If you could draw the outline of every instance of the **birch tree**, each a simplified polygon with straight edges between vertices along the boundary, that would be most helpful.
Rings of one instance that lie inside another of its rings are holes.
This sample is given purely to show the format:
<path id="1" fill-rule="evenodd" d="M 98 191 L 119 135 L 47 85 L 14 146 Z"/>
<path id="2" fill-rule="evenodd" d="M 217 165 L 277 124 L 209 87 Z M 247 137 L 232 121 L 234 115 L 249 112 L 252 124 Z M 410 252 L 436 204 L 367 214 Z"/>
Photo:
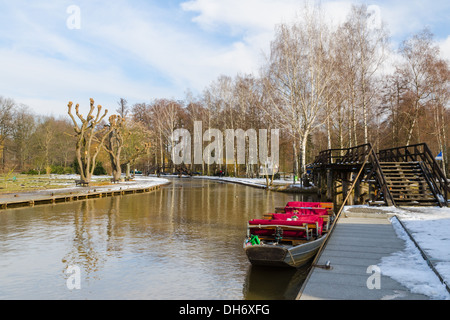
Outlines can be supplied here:
<path id="1" fill-rule="evenodd" d="M 433 41 L 433 34 L 426 29 L 421 32 L 404 41 L 401 46 L 399 51 L 404 61 L 398 69 L 406 83 L 408 97 L 410 102 L 409 125 L 408 124 L 406 144 L 409 145 L 413 138 L 413 133 L 416 128 L 420 112 L 423 107 L 430 99 L 432 92 L 431 90 L 432 86 L 433 73 L 432 69 L 433 65 L 439 55 L 439 48 Z"/>
<path id="2" fill-rule="evenodd" d="M 448 158 L 447 157 L 447 147 L 448 142 L 447 137 L 448 112 L 447 112 L 450 101 L 450 67 L 448 61 L 439 59 L 433 63 L 432 68 L 434 72 L 432 75 L 431 87 L 432 95 L 431 104 L 433 112 L 434 126 L 433 125 L 439 148 L 443 156 L 442 165 L 444 174 L 446 174 Z"/>
<path id="3" fill-rule="evenodd" d="M 353 135 L 355 146 L 358 142 L 356 132 L 358 116 L 357 109 L 359 107 L 361 111 L 364 134 L 363 135 L 365 144 L 369 143 L 369 109 L 373 107 L 374 94 L 378 91 L 373 89 L 377 82 L 377 75 L 384 61 L 386 60 L 389 40 L 387 31 L 376 12 L 370 10 L 364 3 L 363 5 L 353 5 L 347 20 L 340 29 L 342 36 L 339 42 L 343 47 L 347 59 L 340 60 L 346 65 L 346 70 L 345 74 L 348 84 L 350 103 L 352 109 Z"/>
<path id="4" fill-rule="evenodd" d="M 288 131 L 294 140 L 294 155 L 296 160 L 298 155 L 296 142 L 298 142 L 302 174 L 306 171 L 306 149 L 308 136 L 326 121 L 326 117 L 318 118 L 331 100 L 333 69 L 333 61 L 329 55 L 329 48 L 330 34 L 327 27 L 321 20 L 320 15 L 316 12 L 311 13 L 307 12 L 301 21 L 292 25 L 281 24 L 276 31 L 276 37 L 271 46 L 271 56 L 265 74 L 267 93 L 270 97 L 271 102 L 271 110 L 277 119 L 279 125 Z M 296 163 L 294 171 L 298 172 L 299 167 Z"/>

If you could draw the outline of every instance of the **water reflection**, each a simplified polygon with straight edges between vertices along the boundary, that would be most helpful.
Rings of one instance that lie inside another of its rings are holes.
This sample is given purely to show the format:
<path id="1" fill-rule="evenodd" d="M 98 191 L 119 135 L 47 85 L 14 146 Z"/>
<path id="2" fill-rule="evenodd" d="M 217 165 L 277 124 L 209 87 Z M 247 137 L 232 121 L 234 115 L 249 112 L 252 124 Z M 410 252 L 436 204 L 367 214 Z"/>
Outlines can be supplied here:
<path id="1" fill-rule="evenodd" d="M 301 271 L 287 269 L 279 270 L 267 270 L 251 267 L 242 249 L 242 243 L 247 221 L 286 203 L 293 200 L 302 201 L 301 195 L 289 195 L 226 183 L 219 183 L 198 179 L 174 179 L 172 184 L 156 192 L 29 208 L 16 209 L 0 212 L 0 299 L 239 299 L 295 299 L 302 276 Z M 68 276 L 65 272 L 72 265 L 78 265 L 82 271 L 81 290 L 67 290 L 66 283 Z"/>
<path id="2" fill-rule="evenodd" d="M 307 266 L 298 269 L 290 268 L 278 268 L 259 266 L 250 266 L 244 286 L 244 299 L 249 300 L 292 300 L 296 298 L 308 273 L 309 267 Z"/>

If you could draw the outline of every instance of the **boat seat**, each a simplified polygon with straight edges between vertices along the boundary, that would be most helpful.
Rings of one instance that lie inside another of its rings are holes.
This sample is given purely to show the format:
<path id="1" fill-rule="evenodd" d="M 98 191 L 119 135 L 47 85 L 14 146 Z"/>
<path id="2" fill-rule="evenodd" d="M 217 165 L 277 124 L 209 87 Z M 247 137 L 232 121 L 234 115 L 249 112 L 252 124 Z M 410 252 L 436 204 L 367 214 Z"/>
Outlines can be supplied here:
<path id="1" fill-rule="evenodd" d="M 315 215 L 311 215 L 307 216 L 299 216 L 297 221 L 255 219 L 249 221 L 249 227 L 253 226 L 252 230 L 252 234 L 260 236 L 272 236 L 277 227 L 281 227 L 283 230 L 283 237 L 296 238 L 309 238 L 310 236 L 309 232 L 311 231 L 314 235 L 318 236 L 322 234 L 324 221 L 322 217 Z"/>
<path id="2" fill-rule="evenodd" d="M 288 202 L 286 206 L 287 207 L 316 207 L 320 208 L 321 207 L 321 203 L 307 202 Z"/>
<path id="3" fill-rule="evenodd" d="M 293 211 L 293 210 L 310 209 L 324 209 L 326 210 L 328 215 L 334 215 L 333 209 L 334 207 L 333 203 L 327 203 L 323 202 L 319 203 L 301 202 L 288 202 L 286 206 L 284 207 L 276 207 L 275 210 L 276 213 L 289 213 Z"/>
<path id="4" fill-rule="evenodd" d="M 293 213 L 303 215 L 308 214 L 323 215 L 327 215 L 328 213 L 327 209 L 323 208 L 311 208 L 293 207 L 286 207 L 285 209 L 285 213 L 288 214 L 289 214 Z"/>
<path id="5" fill-rule="evenodd" d="M 314 215 L 299 215 L 296 221 L 288 221 L 286 216 L 286 219 L 274 219 L 270 220 L 262 219 L 254 219 L 249 221 L 250 226 L 251 225 L 273 225 L 296 226 L 300 226 L 304 223 L 313 223 L 318 222 L 323 223 L 323 218 L 322 216 Z M 276 215 L 286 215 L 284 214 L 273 214 Z"/>

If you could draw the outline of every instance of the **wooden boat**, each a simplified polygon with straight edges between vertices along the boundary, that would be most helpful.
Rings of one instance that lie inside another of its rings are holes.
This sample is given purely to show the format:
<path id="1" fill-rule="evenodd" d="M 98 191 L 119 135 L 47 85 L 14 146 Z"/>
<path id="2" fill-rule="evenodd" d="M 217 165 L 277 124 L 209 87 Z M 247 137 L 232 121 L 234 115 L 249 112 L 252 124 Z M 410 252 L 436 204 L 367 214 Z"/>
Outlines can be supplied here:
<path id="1" fill-rule="evenodd" d="M 254 265 L 260 265 L 298 268 L 310 262 L 316 255 L 327 237 L 327 233 L 331 222 L 334 216 L 332 203 L 289 202 L 284 208 L 276 208 L 276 213 L 265 214 L 263 219 L 256 219 L 248 221 L 247 236 L 244 242 L 244 249 L 249 260 Z"/>

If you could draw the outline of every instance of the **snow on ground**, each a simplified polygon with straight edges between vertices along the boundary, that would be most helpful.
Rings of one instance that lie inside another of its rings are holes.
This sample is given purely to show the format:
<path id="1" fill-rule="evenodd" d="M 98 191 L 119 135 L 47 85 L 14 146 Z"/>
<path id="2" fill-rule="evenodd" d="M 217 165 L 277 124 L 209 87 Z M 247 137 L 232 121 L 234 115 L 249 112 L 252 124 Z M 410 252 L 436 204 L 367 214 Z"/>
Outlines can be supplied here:
<path id="1" fill-rule="evenodd" d="M 233 182 L 243 184 L 250 186 L 261 186 L 265 187 L 266 185 L 266 179 L 264 178 L 240 178 L 228 177 L 206 176 L 198 176 L 193 178 L 196 178 L 218 180 L 229 182 Z M 281 180 L 273 180 L 273 185 L 276 186 L 287 186 L 293 188 L 302 188 L 306 189 L 309 188 L 313 188 L 311 187 L 303 187 L 301 183 L 292 184 L 292 180 L 283 180 L 279 179 Z"/>
<path id="2" fill-rule="evenodd" d="M 395 215 L 400 219 L 414 239 L 432 262 L 435 268 L 448 285 L 450 285 L 450 208 L 428 207 L 409 207 L 405 208 L 385 207 L 379 207 L 380 211 Z M 406 286 L 413 292 L 426 295 L 435 300 L 450 300 L 450 295 L 444 286 L 423 258 L 420 252 L 396 219 L 392 217 L 391 221 L 398 236 L 402 239 L 406 241 L 406 247 L 404 251 L 397 252 L 391 256 L 383 258 L 380 267 L 382 274 L 386 275 L 396 280 Z"/>
<path id="3" fill-rule="evenodd" d="M 236 182 L 245 184 L 250 185 L 260 185 L 265 186 L 266 184 L 266 179 L 264 178 L 241 178 L 227 177 L 207 176 L 197 176 L 199 177 L 194 177 L 197 178 L 205 179 L 220 180 L 230 182 Z M 273 182 L 274 184 L 285 185 L 293 183 L 291 182 L 293 181 L 278 180 L 274 180 Z"/>
<path id="4" fill-rule="evenodd" d="M 141 189 L 159 185 L 161 185 L 171 182 L 167 179 L 154 177 L 142 176 L 135 176 L 133 180 L 134 181 L 120 183 L 120 186 L 123 190 L 124 188 Z"/>
<path id="5" fill-rule="evenodd" d="M 153 177 L 149 176 L 144 176 L 136 175 L 132 181 L 124 182 L 103 186 L 89 187 L 99 190 L 104 190 L 112 191 L 130 189 L 143 189 L 159 185 L 162 185 L 170 182 L 169 180 L 162 178 Z M 59 180 L 67 179 L 67 186 L 74 186 L 74 180 L 77 180 L 81 177 L 78 175 L 54 175 L 55 179 L 61 179 Z M 101 181 L 110 180 L 113 176 L 93 176 L 91 181 L 95 183 L 97 181 Z M 48 192 L 53 190 L 44 190 Z M 66 188 L 61 190 L 68 190 Z M 57 189 L 52 191 L 58 191 Z M 77 189 L 80 190 L 79 186 Z"/>
<path id="6" fill-rule="evenodd" d="M 402 284 L 414 293 L 423 294 L 434 300 L 450 300 L 450 295 L 447 291 L 444 284 L 442 284 L 437 276 L 431 269 L 423 258 L 420 252 L 396 219 L 391 220 L 398 237 L 406 241 L 406 246 L 405 250 L 397 252 L 388 257 L 384 257 L 379 265 L 382 274 L 388 276 Z M 433 242 L 439 248 L 442 244 L 441 239 L 436 238 Z M 445 275 L 442 270 L 438 270 L 441 276 L 448 279 L 449 274 Z M 414 237 L 421 247 L 423 242 L 418 241 L 415 233 Z M 448 265 L 450 261 L 445 262 Z M 428 252 L 427 256 L 431 256 Z"/>

